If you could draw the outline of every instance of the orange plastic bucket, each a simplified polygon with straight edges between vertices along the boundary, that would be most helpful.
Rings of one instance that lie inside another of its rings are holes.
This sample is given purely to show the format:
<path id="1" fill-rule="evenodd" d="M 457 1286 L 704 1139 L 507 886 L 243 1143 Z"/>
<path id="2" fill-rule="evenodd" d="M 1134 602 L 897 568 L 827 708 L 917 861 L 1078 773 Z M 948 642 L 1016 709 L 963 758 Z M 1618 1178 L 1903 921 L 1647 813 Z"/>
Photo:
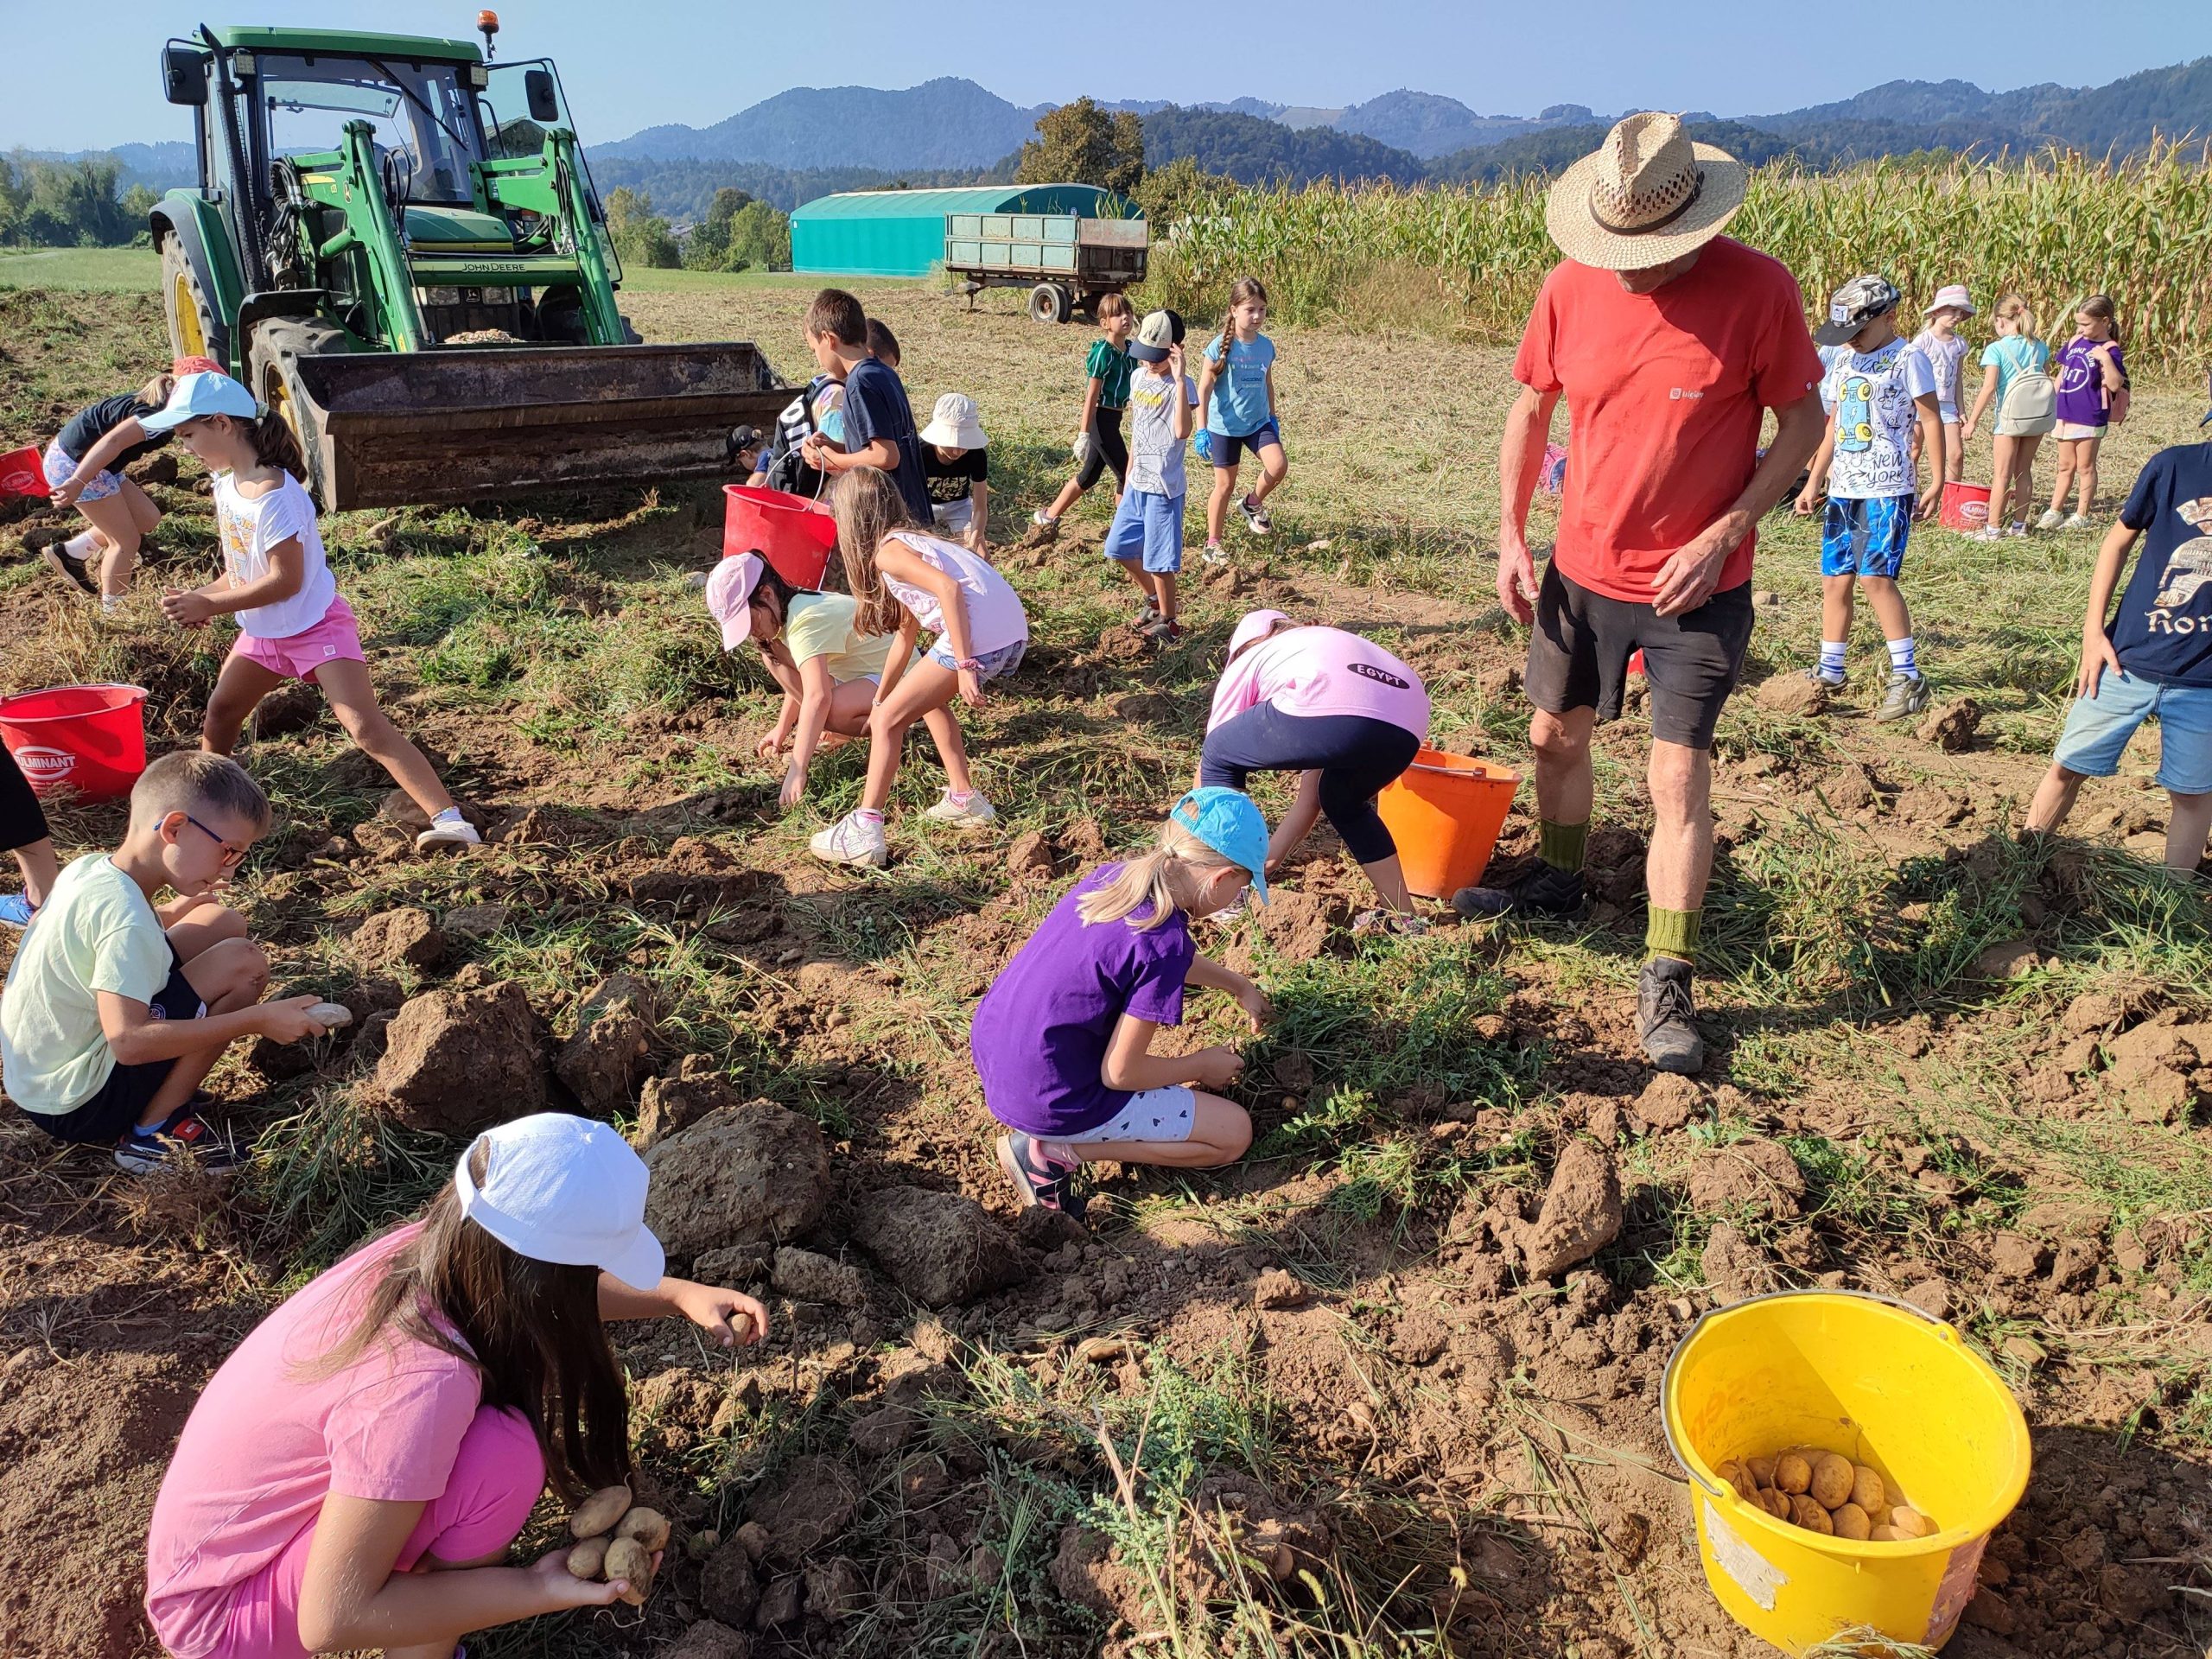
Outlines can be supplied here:
<path id="1" fill-rule="evenodd" d="M 52 493 L 44 476 L 41 452 L 35 447 L 27 447 L 0 454 L 0 497 L 48 498 Z"/>
<path id="2" fill-rule="evenodd" d="M 1939 519 L 1942 526 L 1956 531 L 1971 531 L 1983 528 L 1987 524 L 1991 487 L 1953 480 L 1944 483 Z"/>
<path id="3" fill-rule="evenodd" d="M 1410 768 L 1378 793 L 1376 807 L 1397 846 L 1402 873 L 1410 891 L 1424 896 L 1443 899 L 1475 882 L 1487 865 L 1520 780 L 1518 774 L 1493 763 L 1422 747 Z"/>
<path id="4" fill-rule="evenodd" d="M 724 557 L 758 550 L 784 580 L 795 588 L 817 590 L 823 587 L 830 556 L 836 547 L 837 533 L 834 518 L 815 511 L 804 498 L 769 488 L 727 484 L 725 527 L 722 547 Z"/>
<path id="5" fill-rule="evenodd" d="M 112 799 L 126 795 L 146 766 L 143 705 L 148 691 L 134 685 L 95 684 L 58 687 L 0 697 L 0 735 L 35 793 L 44 795 L 68 789 L 87 800 Z"/>

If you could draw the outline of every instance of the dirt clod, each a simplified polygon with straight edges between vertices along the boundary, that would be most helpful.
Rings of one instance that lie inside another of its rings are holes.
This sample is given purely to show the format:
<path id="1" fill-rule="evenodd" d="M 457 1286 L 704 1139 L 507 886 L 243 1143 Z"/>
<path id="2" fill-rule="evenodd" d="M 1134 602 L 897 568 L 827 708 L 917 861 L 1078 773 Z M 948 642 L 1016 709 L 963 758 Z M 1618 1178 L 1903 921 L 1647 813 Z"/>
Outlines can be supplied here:
<path id="1" fill-rule="evenodd" d="M 1050 876 L 1054 861 L 1051 845 L 1040 832 L 1032 830 L 1017 836 L 1007 845 L 1004 856 L 1008 871 L 1017 880 Z"/>
<path id="2" fill-rule="evenodd" d="M 1312 1298 L 1312 1288 L 1287 1270 L 1281 1268 L 1272 1268 L 1262 1272 L 1254 1282 L 1252 1299 L 1255 1306 L 1265 1309 L 1287 1309 L 1304 1306 Z"/>
<path id="3" fill-rule="evenodd" d="M 435 967 L 445 957 L 448 942 L 427 909 L 406 906 L 373 914 L 363 921 L 348 942 L 351 955 L 365 968 L 373 971 L 386 971 L 404 966 L 421 972 Z"/>
<path id="4" fill-rule="evenodd" d="M 751 1636 L 715 1618 L 693 1623 L 672 1645 L 662 1650 L 661 1659 L 751 1659 L 753 1649 Z"/>
<path id="5" fill-rule="evenodd" d="M 1978 732 L 1983 712 L 1979 703 L 1970 697 L 1961 696 L 1950 699 L 1929 710 L 1916 728 L 1917 737 L 1947 753 L 1960 753 L 1970 748 Z"/>
<path id="6" fill-rule="evenodd" d="M 767 1534 L 766 1560 L 778 1563 L 794 1563 L 812 1555 L 839 1535 L 854 1518 L 860 1496 L 858 1483 L 845 1465 L 827 1457 L 809 1454 L 792 1460 L 772 1484 L 754 1497 L 747 1510 L 749 1519 Z"/>
<path id="7" fill-rule="evenodd" d="M 1030 1275 L 1027 1262 L 1014 1238 L 971 1200 L 959 1195 L 908 1186 L 884 1188 L 866 1195 L 855 1206 L 852 1235 L 906 1293 L 931 1307 L 946 1307 L 1025 1281 Z"/>
<path id="8" fill-rule="evenodd" d="M 629 974 L 617 974 L 601 982 L 577 1007 L 575 1031 L 555 1060 L 555 1071 L 587 1112 L 605 1116 L 626 1109 L 647 1067 L 654 1037 L 654 995 L 645 982 Z"/>
<path id="9" fill-rule="evenodd" d="M 868 1299 L 865 1283 L 858 1269 L 820 1254 L 788 1246 L 778 1247 L 772 1258 L 772 1283 L 778 1292 L 796 1300 L 827 1303 L 854 1308 L 864 1306 Z"/>
<path id="10" fill-rule="evenodd" d="M 822 1217 L 832 1193 L 830 1148 L 814 1122 L 764 1099 L 718 1109 L 651 1147 L 644 1155 L 651 1176 L 646 1218 L 671 1255 L 683 1258 L 723 1245 L 787 1238 L 806 1230 Z"/>
<path id="11" fill-rule="evenodd" d="M 1551 1279 L 1586 1260 L 1618 1236 L 1624 1220 L 1618 1176 L 1611 1155 L 1586 1141 L 1574 1141 L 1561 1153 L 1536 1220 L 1523 1231 L 1521 1241 L 1523 1270 L 1530 1279 Z"/>
<path id="12" fill-rule="evenodd" d="M 741 1104 L 735 1090 L 710 1057 L 696 1053 L 684 1055 L 673 1071 L 645 1082 L 632 1141 L 642 1152 L 716 1110 Z"/>
<path id="13" fill-rule="evenodd" d="M 1702 1211 L 1738 1211 L 1778 1220 L 1794 1219 L 1800 1214 L 1807 1187 L 1802 1173 L 1786 1148 L 1771 1141 L 1751 1138 L 1721 1146 L 1700 1148 L 1694 1157 L 1688 1178 L 1688 1196 L 1694 1206 Z"/>
<path id="14" fill-rule="evenodd" d="M 1705 1115 L 1707 1109 L 1703 1093 L 1695 1082 L 1684 1076 L 1663 1072 L 1656 1074 L 1635 1102 L 1636 1114 L 1655 1130 L 1669 1131 L 1681 1128 L 1695 1119 Z"/>
<path id="15" fill-rule="evenodd" d="M 1762 709 L 1783 715 L 1807 716 L 1822 714 L 1828 704 L 1829 689 L 1824 683 L 1794 670 L 1773 674 L 1759 684 L 1753 695 L 1753 701 Z"/>
<path id="16" fill-rule="evenodd" d="M 1706 1283 L 1726 1301 L 1741 1300 L 1774 1290 L 1778 1281 L 1766 1255 L 1733 1224 L 1724 1220 L 1715 1224 L 1700 1261 Z"/>
<path id="17" fill-rule="evenodd" d="M 505 980 L 480 988 L 433 991 L 407 1001 L 390 1023 L 386 1049 L 374 1073 L 374 1091 L 385 1110 L 407 1127 L 455 1135 L 472 1134 L 486 1126 L 545 1109 L 549 1099 L 542 1025 L 518 982 Z"/>
<path id="18" fill-rule="evenodd" d="M 869 1598 L 869 1586 L 856 1563 L 848 1557 L 838 1556 L 823 1562 L 808 1562 L 803 1569 L 806 1611 L 836 1624 L 865 1609 Z"/>

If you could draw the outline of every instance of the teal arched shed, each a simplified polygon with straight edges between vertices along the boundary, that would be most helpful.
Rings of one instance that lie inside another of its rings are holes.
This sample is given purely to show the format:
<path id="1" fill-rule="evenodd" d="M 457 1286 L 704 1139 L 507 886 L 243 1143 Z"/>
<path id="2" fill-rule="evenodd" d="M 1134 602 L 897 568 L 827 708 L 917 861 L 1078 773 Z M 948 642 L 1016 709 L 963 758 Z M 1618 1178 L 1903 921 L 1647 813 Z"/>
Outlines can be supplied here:
<path id="1" fill-rule="evenodd" d="M 848 276 L 923 276 L 946 260 L 950 216 L 1039 215 L 1075 219 L 1127 219 L 1141 218 L 1141 209 L 1115 192 L 1087 184 L 1059 183 L 842 193 L 816 199 L 798 207 L 791 216 L 792 269 L 798 272 Z"/>

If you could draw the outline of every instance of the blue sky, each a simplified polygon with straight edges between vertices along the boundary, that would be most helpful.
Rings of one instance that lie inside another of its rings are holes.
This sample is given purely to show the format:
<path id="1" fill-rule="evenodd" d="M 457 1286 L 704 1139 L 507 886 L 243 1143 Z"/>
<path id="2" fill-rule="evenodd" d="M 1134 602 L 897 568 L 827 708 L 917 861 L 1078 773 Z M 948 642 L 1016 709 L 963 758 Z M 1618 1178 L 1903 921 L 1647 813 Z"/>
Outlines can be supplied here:
<path id="1" fill-rule="evenodd" d="M 2094 85 L 2146 67 L 2212 54 L 2212 6 L 2201 0 L 2012 0 L 1997 9 L 1845 5 L 1777 0 L 1568 0 L 1509 6 L 1489 0 L 1249 0 L 1240 8 L 1110 7 L 1111 29 L 1086 29 L 1084 6 L 984 0 L 918 6 L 912 0 L 826 0 L 822 3 L 535 0 L 501 6 L 503 55 L 556 57 L 588 144 L 669 120 L 702 126 L 792 85 L 907 86 L 939 75 L 964 75 L 1022 105 L 1089 94 L 1195 101 L 1247 95 L 1333 108 L 1404 86 L 1456 97 L 1483 113 L 1532 113 L 1549 103 L 1574 102 L 1606 112 L 1638 105 L 1752 114 L 1829 100 L 1893 78 L 1962 79 L 1997 90 L 2041 81 Z M 77 149 L 190 136 L 188 124 L 159 99 L 155 56 L 165 36 L 198 22 L 286 22 L 449 35 L 470 32 L 474 4 L 397 0 L 230 7 L 218 0 L 0 0 L 0 147 Z M 1162 16 L 1197 19 L 1198 27 L 1158 34 Z"/>

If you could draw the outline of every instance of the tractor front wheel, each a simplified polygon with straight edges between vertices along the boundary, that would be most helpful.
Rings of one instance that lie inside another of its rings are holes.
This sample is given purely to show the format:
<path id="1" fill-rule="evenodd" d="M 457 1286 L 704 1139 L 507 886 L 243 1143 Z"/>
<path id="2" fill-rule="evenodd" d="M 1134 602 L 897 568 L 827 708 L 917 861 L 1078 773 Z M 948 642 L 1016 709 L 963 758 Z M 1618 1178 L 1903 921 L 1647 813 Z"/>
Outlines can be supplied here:
<path id="1" fill-rule="evenodd" d="M 346 349 L 344 331 L 324 321 L 286 320 L 265 321 L 254 330 L 250 356 L 250 387 L 264 407 L 284 419 L 299 444 L 308 475 L 303 481 L 320 505 L 328 502 L 321 430 L 299 377 L 296 360 L 298 355 Z"/>
<path id="2" fill-rule="evenodd" d="M 230 367 L 228 333 L 212 302 L 207 281 L 187 251 L 182 238 L 173 232 L 163 238 L 161 247 L 161 278 L 167 327 L 173 356 L 206 356 Z"/>

